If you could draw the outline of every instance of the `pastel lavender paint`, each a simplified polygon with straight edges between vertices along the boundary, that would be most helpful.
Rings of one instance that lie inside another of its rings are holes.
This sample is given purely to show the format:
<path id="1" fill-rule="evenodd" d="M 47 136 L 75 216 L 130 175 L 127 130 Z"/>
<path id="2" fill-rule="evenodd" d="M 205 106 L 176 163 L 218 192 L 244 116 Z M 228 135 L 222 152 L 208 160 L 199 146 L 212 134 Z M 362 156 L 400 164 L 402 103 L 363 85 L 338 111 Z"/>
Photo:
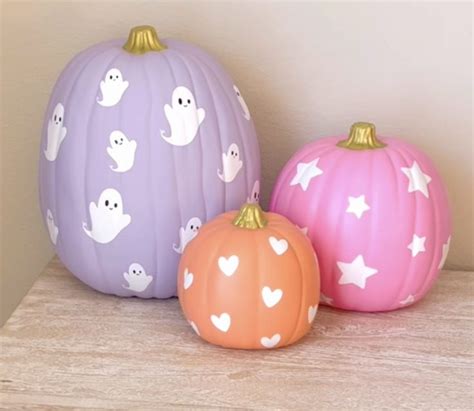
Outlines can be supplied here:
<path id="1" fill-rule="evenodd" d="M 231 78 L 216 61 L 198 47 L 171 39 L 160 42 L 166 49 L 139 54 L 123 50 L 124 40 L 109 41 L 92 47 L 80 53 L 68 64 L 57 81 L 47 108 L 42 134 L 39 176 L 41 209 L 52 241 L 61 260 L 72 273 L 85 283 L 102 292 L 125 296 L 166 298 L 176 295 L 176 272 L 181 252 L 199 232 L 200 225 L 224 211 L 237 209 L 249 198 L 257 199 L 260 176 L 260 155 L 255 129 L 244 100 Z M 147 26 L 131 30 L 133 35 L 155 36 L 154 31 Z"/>

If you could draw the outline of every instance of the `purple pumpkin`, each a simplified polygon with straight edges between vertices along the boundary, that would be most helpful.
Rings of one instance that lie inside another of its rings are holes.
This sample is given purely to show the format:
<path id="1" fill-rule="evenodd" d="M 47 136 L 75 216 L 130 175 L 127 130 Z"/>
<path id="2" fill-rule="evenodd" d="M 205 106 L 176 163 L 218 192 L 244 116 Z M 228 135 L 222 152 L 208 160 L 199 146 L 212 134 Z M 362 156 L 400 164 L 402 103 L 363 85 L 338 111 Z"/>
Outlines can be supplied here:
<path id="1" fill-rule="evenodd" d="M 258 201 L 260 172 L 259 150 L 254 126 L 247 107 L 238 89 L 230 77 L 216 61 L 198 47 L 171 39 L 160 41 L 152 27 L 144 26 L 132 29 L 128 40 L 115 40 L 99 44 L 80 53 L 67 65 L 57 82 L 48 105 L 42 135 L 40 159 L 40 199 L 42 212 L 52 241 L 60 258 L 67 268 L 82 281 L 101 292 L 127 296 L 167 298 L 176 295 L 176 274 L 179 258 L 187 244 L 198 234 L 201 224 L 225 211 L 236 209 L 249 198 Z"/>

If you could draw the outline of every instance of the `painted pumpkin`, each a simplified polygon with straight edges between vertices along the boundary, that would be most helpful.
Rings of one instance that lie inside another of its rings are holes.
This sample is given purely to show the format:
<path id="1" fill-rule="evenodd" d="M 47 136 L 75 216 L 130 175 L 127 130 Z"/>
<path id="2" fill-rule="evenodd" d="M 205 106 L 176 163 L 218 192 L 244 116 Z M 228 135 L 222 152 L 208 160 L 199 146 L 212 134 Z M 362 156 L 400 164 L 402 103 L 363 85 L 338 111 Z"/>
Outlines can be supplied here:
<path id="1" fill-rule="evenodd" d="M 153 27 L 143 26 L 132 29 L 128 41 L 116 40 L 99 44 L 80 53 L 67 65 L 57 82 L 47 108 L 40 153 L 40 202 L 51 239 L 61 260 L 78 278 L 99 291 L 125 296 L 153 297 L 164 298 L 176 295 L 176 271 L 181 254 L 190 240 L 196 236 L 202 223 L 227 210 L 238 208 L 247 198 L 258 199 L 260 167 L 259 150 L 254 127 L 244 100 L 230 77 L 216 61 L 199 48 L 176 40 L 159 40 Z"/>
<path id="2" fill-rule="evenodd" d="M 189 244 L 182 257 L 178 272 L 178 294 L 184 315 L 196 333 L 209 342 L 229 348 L 250 349 L 264 349 L 284 346 L 294 343 L 307 333 L 316 314 L 319 301 L 319 270 L 316 256 L 307 237 L 283 216 L 273 213 L 263 213 L 258 204 L 245 204 L 240 211 L 224 213 L 203 226 L 200 235 Z"/>
<path id="3" fill-rule="evenodd" d="M 309 144 L 294 155 L 280 173 L 272 194 L 270 209 L 286 216 L 294 223 L 306 228 L 319 258 L 321 270 L 321 303 L 348 310 L 371 311 L 385 311 L 407 306 L 421 299 L 431 287 L 445 261 L 450 242 L 451 222 L 447 196 L 441 179 L 429 158 L 410 144 L 394 138 L 377 138 L 373 124 L 357 123 L 352 126 L 349 137 L 324 138 Z"/>

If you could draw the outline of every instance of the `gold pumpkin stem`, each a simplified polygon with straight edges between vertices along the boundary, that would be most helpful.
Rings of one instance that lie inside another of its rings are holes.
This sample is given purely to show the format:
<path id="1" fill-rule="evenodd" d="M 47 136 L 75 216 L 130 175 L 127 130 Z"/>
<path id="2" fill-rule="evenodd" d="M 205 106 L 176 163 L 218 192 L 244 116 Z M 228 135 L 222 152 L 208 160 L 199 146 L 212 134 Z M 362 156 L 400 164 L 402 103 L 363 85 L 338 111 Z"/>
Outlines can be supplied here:
<path id="1" fill-rule="evenodd" d="M 251 203 L 247 203 L 242 206 L 237 216 L 233 221 L 233 225 L 243 228 L 252 229 L 257 229 L 265 227 L 267 225 L 267 221 L 264 213 L 261 208 L 258 204 Z"/>
<path id="2" fill-rule="evenodd" d="M 166 49 L 167 47 L 159 41 L 156 31 L 152 26 L 145 25 L 143 26 L 138 26 L 131 29 L 129 35 L 128 39 L 126 43 L 122 48 L 133 54 L 143 54 L 152 51 L 158 52 Z"/>
<path id="3" fill-rule="evenodd" d="M 381 148 L 387 145 L 376 138 L 375 125 L 370 123 L 362 122 L 358 122 L 351 125 L 350 133 L 348 138 L 337 143 L 337 146 L 349 149 L 356 150 L 361 150 Z"/>

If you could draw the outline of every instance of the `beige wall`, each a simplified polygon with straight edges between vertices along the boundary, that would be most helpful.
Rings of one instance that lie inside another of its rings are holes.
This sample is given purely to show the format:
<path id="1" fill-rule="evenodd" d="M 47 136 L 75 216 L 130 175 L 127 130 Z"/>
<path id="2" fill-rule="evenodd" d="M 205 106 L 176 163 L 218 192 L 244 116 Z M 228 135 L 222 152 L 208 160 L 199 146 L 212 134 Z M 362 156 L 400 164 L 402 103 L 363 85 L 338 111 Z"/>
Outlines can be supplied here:
<path id="1" fill-rule="evenodd" d="M 473 268 L 473 230 L 472 65 L 472 4 L 443 3 L 315 3 L 225 2 L 213 3 L 191 2 L 90 2 L 32 1 L 3 3 L 2 14 L 2 227 L 2 319 L 6 318 L 52 254 L 37 206 L 37 155 L 43 111 L 56 77 L 61 69 L 76 52 L 94 43 L 111 38 L 126 36 L 130 26 L 147 23 L 154 25 L 162 36 L 171 36 L 195 42 L 217 56 L 235 78 L 251 109 L 259 133 L 263 156 L 263 200 L 265 205 L 278 171 L 296 149 L 311 139 L 345 132 L 354 120 L 374 121 L 382 134 L 402 137 L 417 144 L 433 158 L 446 182 L 453 205 L 454 235 L 448 266 L 459 268 Z"/>

